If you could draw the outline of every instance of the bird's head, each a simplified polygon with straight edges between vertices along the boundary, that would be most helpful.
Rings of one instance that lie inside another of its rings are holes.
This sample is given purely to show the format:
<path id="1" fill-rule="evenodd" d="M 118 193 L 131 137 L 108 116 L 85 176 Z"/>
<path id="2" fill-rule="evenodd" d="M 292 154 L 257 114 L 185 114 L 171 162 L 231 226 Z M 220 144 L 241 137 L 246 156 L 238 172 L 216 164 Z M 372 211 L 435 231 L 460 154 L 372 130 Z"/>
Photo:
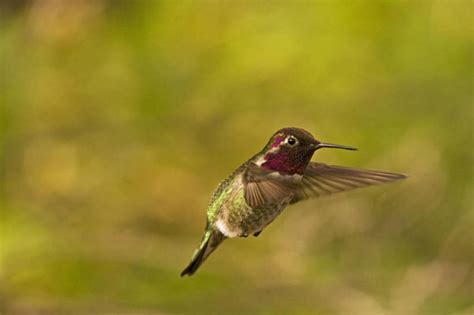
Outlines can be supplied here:
<path id="1" fill-rule="evenodd" d="M 340 145 L 324 143 L 317 140 L 307 131 L 303 129 L 290 127 L 292 128 L 284 128 L 279 130 L 271 137 L 259 156 L 256 163 L 261 167 L 291 175 L 296 174 L 302 175 L 304 171 L 311 159 L 314 152 L 321 148 L 334 148 L 350 150 L 357 150 L 351 147 Z"/>

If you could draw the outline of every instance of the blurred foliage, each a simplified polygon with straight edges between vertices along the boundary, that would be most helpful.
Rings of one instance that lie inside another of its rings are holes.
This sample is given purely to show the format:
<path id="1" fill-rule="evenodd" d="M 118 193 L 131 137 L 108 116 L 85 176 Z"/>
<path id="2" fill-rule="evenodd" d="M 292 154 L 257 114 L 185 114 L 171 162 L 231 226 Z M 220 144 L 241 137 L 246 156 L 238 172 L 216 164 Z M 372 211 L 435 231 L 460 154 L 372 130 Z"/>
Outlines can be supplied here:
<path id="1" fill-rule="evenodd" d="M 362 314 L 452 314 L 474 314 L 473 111 L 473 1 L 274 2 L 39 0 L 0 2 L 1 114 L 1 209 L 0 314 Z M 315 159 L 335 164 L 402 172 L 411 176 L 404 182 L 361 190 L 306 202 L 288 208 L 260 237 L 226 241 L 192 278 L 180 279 L 179 275 L 200 240 L 208 199 L 217 183 L 241 163 L 258 151 L 276 129 L 287 126 L 303 127 L 325 141 L 356 146 L 361 150 L 355 153 L 328 150 L 316 153 Z"/>

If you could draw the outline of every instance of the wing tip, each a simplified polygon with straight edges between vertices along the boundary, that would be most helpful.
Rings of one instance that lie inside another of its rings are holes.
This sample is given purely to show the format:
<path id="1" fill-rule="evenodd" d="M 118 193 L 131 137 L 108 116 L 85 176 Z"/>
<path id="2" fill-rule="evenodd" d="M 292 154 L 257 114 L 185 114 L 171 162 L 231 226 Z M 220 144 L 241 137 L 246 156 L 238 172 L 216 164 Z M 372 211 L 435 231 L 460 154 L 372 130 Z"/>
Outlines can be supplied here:
<path id="1" fill-rule="evenodd" d="M 386 172 L 380 172 L 381 174 L 386 175 L 387 175 L 387 178 L 389 178 L 393 180 L 394 181 L 406 179 L 409 177 L 408 175 L 396 173 Z"/>

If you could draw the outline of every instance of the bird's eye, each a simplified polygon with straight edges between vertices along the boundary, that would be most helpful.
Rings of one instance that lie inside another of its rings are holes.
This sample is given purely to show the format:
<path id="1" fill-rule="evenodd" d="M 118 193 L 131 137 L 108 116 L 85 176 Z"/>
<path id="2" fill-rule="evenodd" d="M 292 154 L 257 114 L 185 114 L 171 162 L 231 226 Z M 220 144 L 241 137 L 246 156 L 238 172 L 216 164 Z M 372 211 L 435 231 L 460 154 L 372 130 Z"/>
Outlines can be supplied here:
<path id="1" fill-rule="evenodd" d="M 292 146 L 296 144 L 297 142 L 297 140 L 293 137 L 289 136 L 291 137 L 288 137 L 287 142 L 290 146 Z"/>

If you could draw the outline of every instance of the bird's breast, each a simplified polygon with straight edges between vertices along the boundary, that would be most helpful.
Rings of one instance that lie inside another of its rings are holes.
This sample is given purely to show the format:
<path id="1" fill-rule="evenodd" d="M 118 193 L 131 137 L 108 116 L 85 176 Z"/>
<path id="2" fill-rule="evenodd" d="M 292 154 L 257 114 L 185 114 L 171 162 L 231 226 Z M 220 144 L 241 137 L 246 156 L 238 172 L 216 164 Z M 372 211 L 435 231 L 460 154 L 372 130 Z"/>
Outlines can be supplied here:
<path id="1" fill-rule="evenodd" d="M 288 204 L 290 202 L 290 198 L 285 198 L 274 203 L 268 204 L 258 208 L 251 208 L 246 202 L 244 194 L 244 188 L 242 178 L 236 180 L 230 188 L 229 186 L 228 198 L 222 203 L 221 208 L 215 222 L 215 227 L 222 233 L 228 237 L 245 236 L 260 231 L 275 219 Z"/>

